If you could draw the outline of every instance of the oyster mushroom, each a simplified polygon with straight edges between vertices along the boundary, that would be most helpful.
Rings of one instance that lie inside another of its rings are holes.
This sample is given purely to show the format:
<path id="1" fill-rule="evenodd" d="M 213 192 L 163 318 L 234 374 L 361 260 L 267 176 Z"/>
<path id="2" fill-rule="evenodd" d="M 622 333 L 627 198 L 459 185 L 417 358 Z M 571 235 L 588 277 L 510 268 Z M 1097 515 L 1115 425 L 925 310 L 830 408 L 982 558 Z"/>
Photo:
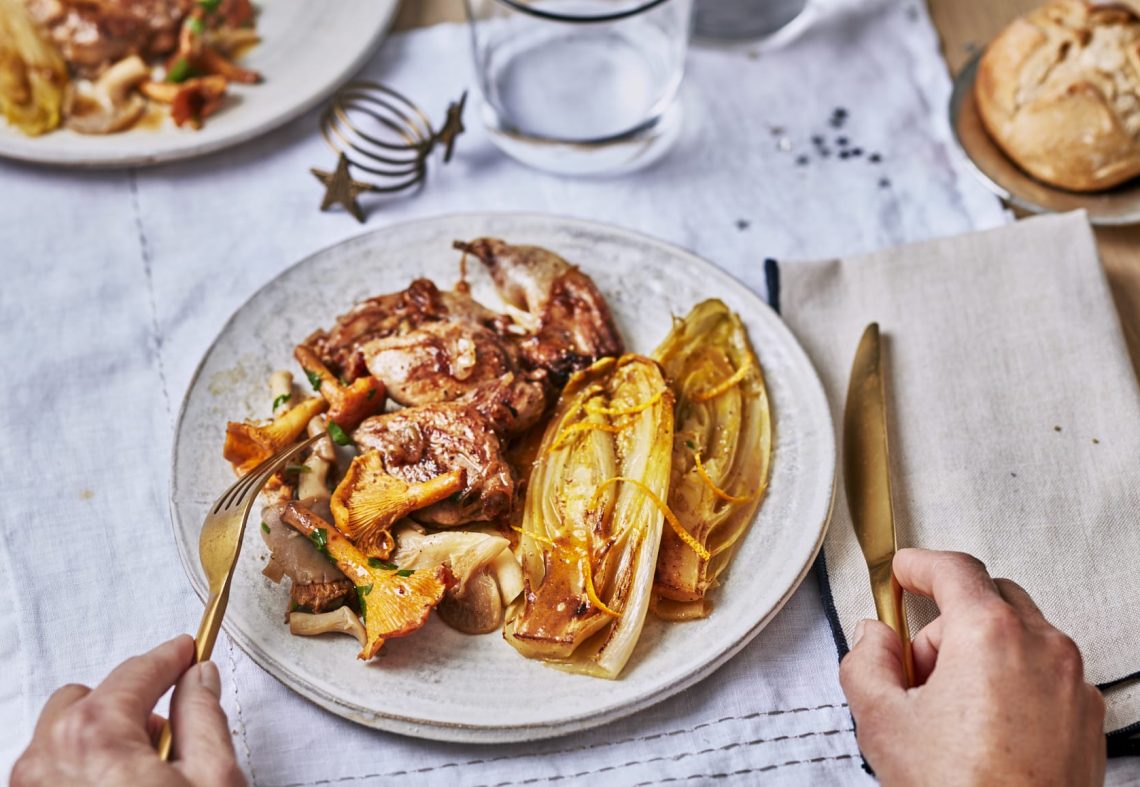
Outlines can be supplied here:
<path id="1" fill-rule="evenodd" d="M 451 627 L 468 634 L 488 633 L 502 625 L 504 609 L 522 590 L 522 572 L 509 547 L 507 538 L 480 532 L 454 531 L 426 534 L 412 526 L 403 526 L 396 533 L 398 548 L 391 558 L 397 565 L 415 568 L 428 568 L 443 565 L 449 566 L 458 583 L 448 591 L 438 609 L 440 618 Z"/>
<path id="2" fill-rule="evenodd" d="M 289 614 L 289 621 L 290 633 L 301 636 L 313 636 L 327 633 L 340 632 L 355 637 L 362 647 L 366 644 L 367 637 L 364 627 L 354 613 L 348 607 L 342 606 L 334 610 L 318 614 L 301 612 L 293 612 Z"/>
<path id="3" fill-rule="evenodd" d="M 146 102 L 134 89 L 149 77 L 150 69 L 140 57 L 132 55 L 112 65 L 94 82 L 77 83 L 76 92 L 72 97 L 66 124 L 68 128 L 81 134 L 100 135 L 122 131 L 137 122 L 145 110 Z"/>

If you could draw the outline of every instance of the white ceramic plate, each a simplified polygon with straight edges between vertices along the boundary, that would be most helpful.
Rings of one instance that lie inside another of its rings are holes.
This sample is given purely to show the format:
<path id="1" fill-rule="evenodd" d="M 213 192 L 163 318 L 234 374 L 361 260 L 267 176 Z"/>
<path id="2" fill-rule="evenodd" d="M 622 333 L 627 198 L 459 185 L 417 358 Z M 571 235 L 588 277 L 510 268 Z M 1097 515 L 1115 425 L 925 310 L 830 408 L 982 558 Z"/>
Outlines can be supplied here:
<path id="1" fill-rule="evenodd" d="M 332 3 L 309 0 L 272 0 L 262 3 L 257 25 L 263 42 L 250 50 L 241 63 L 262 73 L 264 80 L 260 85 L 232 85 L 230 104 L 206 120 L 203 129 L 177 128 L 168 117 L 158 129 L 140 128 L 114 135 L 86 136 L 63 129 L 35 138 L 27 137 L 0 119 L 0 156 L 39 163 L 78 167 L 118 167 L 147 165 L 202 155 L 249 140 L 292 120 L 328 96 L 362 66 L 376 47 L 398 8 L 398 0 L 336 0 Z"/>
<path id="2" fill-rule="evenodd" d="M 261 666 L 299 694 L 344 717 L 374 727 L 425 738 L 478 742 L 505 742 L 549 737 L 605 723 L 657 702 L 704 678 L 745 645 L 774 616 L 804 578 L 822 542 L 830 510 L 835 462 L 833 430 L 822 386 L 806 355 L 779 318 L 756 296 L 713 265 L 665 243 L 608 226 L 543 215 L 475 214 L 450 216 L 397 225 L 351 239 L 307 258 L 262 288 L 230 319 L 204 358 L 184 402 L 173 454 L 172 505 L 175 537 L 189 577 L 200 596 L 206 590 L 197 558 L 198 534 L 206 508 L 234 477 L 221 455 L 226 420 L 267 415 L 267 377 L 274 368 L 293 368 L 292 347 L 318 326 L 327 326 L 359 298 L 404 288 L 416 276 L 428 276 L 444 288 L 456 281 L 458 256 L 450 241 L 488 235 L 551 248 L 589 273 L 606 296 L 630 350 L 650 352 L 669 330 L 671 315 L 683 315 L 700 299 L 718 296 L 743 317 L 766 374 L 773 409 L 775 442 L 769 491 L 715 599 L 716 608 L 706 620 L 667 625 L 650 616 L 631 661 L 617 681 L 568 674 L 522 658 L 496 634 L 472 637 L 457 633 L 433 618 L 423 630 L 385 644 L 382 657 L 366 664 L 356 660 L 357 643 L 339 634 L 316 639 L 292 637 L 282 620 L 289 593 L 260 574 L 267 555 L 255 522 L 248 528 L 225 622 L 226 632 Z M 499 303 L 479 265 L 471 263 L 474 296 L 488 305 Z"/>

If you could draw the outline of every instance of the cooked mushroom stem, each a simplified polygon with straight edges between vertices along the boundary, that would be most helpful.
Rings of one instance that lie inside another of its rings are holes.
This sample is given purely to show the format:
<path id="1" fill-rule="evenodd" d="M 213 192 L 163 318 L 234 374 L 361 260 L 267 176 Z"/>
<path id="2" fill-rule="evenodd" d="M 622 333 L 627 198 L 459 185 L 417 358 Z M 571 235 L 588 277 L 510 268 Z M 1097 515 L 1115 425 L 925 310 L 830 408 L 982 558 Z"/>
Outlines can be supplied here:
<path id="1" fill-rule="evenodd" d="M 129 92 L 140 83 L 147 79 L 150 73 L 150 69 L 142 59 L 136 55 L 131 55 L 109 67 L 98 79 L 95 83 L 96 91 L 104 95 L 113 107 L 117 107 L 125 101 Z"/>
<path id="2" fill-rule="evenodd" d="M 325 416 L 319 415 L 309 421 L 307 433 L 311 436 L 325 432 L 326 436 L 314 444 L 312 451 L 302 466 L 308 469 L 301 473 L 298 489 L 298 498 L 303 499 L 313 498 L 328 499 L 332 496 L 328 486 L 328 475 L 335 459 L 331 441 L 327 436 Z"/>
<path id="3" fill-rule="evenodd" d="M 269 382 L 270 394 L 273 405 L 272 415 L 276 416 L 293 406 L 294 395 L 293 390 L 293 374 L 284 370 L 276 370 L 270 375 Z"/>
<path id="4" fill-rule="evenodd" d="M 347 607 L 341 606 L 334 610 L 318 614 L 298 612 L 292 612 L 289 616 L 289 622 L 290 632 L 295 635 L 308 636 L 337 632 L 348 634 L 356 638 L 360 645 L 364 646 L 367 638 L 364 627 L 354 613 Z"/>

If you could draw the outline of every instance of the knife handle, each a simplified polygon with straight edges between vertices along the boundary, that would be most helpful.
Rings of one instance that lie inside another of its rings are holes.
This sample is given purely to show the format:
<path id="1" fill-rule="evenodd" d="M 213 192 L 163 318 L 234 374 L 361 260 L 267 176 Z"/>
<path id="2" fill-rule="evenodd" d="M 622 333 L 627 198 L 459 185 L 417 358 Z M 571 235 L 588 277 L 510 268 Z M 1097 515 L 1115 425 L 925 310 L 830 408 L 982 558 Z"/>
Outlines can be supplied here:
<path id="1" fill-rule="evenodd" d="M 903 601 L 902 589 L 893 573 L 891 562 L 876 566 L 871 573 L 871 581 L 876 610 L 879 620 L 885 623 L 899 635 L 903 649 L 903 659 L 904 675 L 907 688 L 913 687 L 915 683 L 914 664 L 910 638 Z"/>

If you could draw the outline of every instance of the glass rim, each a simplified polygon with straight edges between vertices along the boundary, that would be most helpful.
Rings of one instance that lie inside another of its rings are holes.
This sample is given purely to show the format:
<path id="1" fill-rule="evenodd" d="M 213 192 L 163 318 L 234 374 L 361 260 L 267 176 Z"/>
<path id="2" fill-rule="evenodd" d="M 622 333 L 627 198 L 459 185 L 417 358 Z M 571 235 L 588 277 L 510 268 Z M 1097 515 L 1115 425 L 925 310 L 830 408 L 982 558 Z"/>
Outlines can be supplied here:
<path id="1" fill-rule="evenodd" d="M 518 0 L 496 0 L 515 10 L 525 14 L 550 21 L 586 24 L 612 22 L 628 18 L 652 9 L 670 0 L 646 0 L 629 9 L 604 14 L 586 15 L 572 15 L 534 8 Z"/>

